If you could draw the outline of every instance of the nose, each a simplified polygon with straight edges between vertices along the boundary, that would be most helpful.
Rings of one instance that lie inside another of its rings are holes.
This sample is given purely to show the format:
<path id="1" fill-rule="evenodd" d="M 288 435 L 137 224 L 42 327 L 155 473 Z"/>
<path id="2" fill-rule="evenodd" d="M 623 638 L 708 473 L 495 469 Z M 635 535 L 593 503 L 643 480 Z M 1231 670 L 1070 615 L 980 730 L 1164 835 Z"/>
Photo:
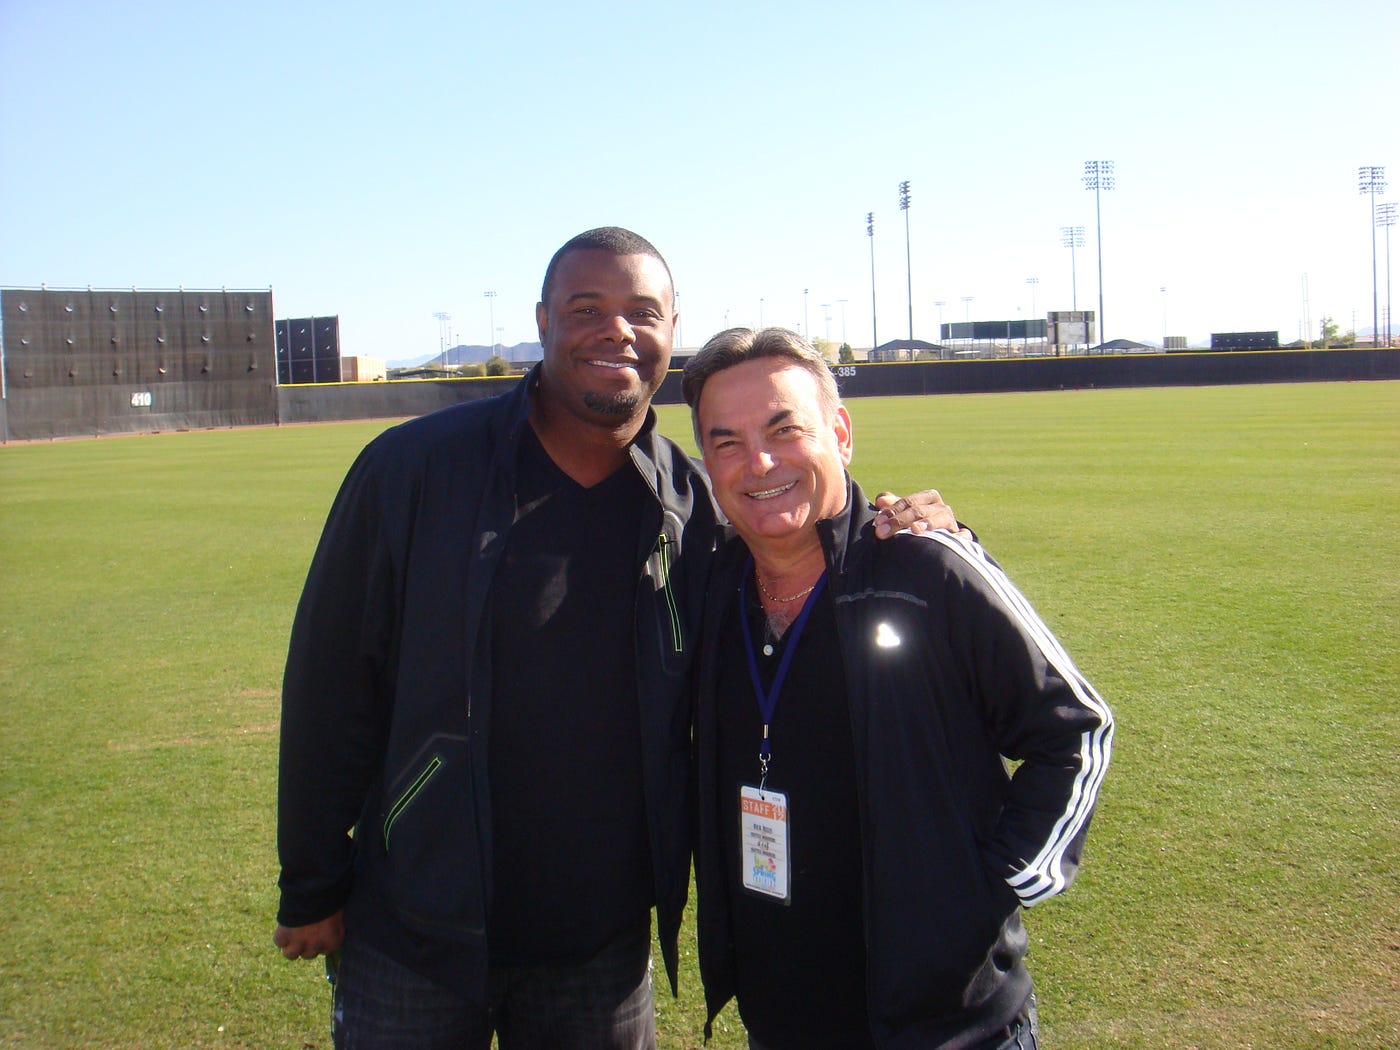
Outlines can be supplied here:
<path id="1" fill-rule="evenodd" d="M 750 458 L 750 471 L 757 476 L 764 476 L 775 467 L 777 462 L 771 452 L 764 448 L 756 448 Z"/>
<path id="2" fill-rule="evenodd" d="M 606 319 L 603 335 L 605 339 L 613 340 L 623 344 L 631 344 L 635 342 L 635 333 L 632 327 L 623 314 L 617 312 Z"/>

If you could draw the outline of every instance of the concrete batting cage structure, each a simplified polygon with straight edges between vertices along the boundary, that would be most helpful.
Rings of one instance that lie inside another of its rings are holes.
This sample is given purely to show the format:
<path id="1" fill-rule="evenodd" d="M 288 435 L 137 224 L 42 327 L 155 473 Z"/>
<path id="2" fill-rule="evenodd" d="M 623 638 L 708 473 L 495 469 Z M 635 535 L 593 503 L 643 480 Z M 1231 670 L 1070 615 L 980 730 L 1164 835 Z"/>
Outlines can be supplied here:
<path id="1" fill-rule="evenodd" d="M 39 288 L 0 288 L 0 431 L 6 441 L 269 424 L 278 423 L 275 341 L 271 290 L 80 290 Z"/>

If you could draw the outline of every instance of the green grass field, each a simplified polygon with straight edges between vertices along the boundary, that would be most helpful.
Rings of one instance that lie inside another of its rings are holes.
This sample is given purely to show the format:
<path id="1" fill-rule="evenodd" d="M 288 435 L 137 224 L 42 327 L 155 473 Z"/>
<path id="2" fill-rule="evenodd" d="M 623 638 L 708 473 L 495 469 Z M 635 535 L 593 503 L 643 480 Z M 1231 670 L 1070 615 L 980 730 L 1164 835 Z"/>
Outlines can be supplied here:
<path id="1" fill-rule="evenodd" d="M 868 491 L 938 486 L 1032 600 L 1116 711 L 1118 744 L 1080 879 L 1068 894 L 1028 914 L 1045 1045 L 1051 1049 L 1396 1047 L 1400 1002 L 1400 731 L 1400 382 L 855 400 L 856 474 Z M 330 500 L 354 454 L 384 423 L 181 434 L 0 447 L 0 1047 L 328 1047 L 326 986 L 313 964 L 284 962 L 270 943 L 275 905 L 274 798 L 279 676 L 294 601 Z M 681 1001 L 658 995 L 664 1047 L 699 1047 L 702 1009 L 691 944 L 686 947 Z M 712 1047 L 744 1045 L 732 1007 Z M 688 441 L 685 415 L 668 407 L 662 429 Z"/>

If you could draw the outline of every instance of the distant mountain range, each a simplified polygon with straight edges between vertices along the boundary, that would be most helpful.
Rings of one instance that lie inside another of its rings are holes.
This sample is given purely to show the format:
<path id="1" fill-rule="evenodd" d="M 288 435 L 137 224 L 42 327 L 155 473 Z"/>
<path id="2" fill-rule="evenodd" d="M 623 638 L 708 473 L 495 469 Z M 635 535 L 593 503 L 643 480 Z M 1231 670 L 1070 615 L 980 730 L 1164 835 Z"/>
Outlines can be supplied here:
<path id="1" fill-rule="evenodd" d="M 499 344 L 494 348 L 480 345 L 460 345 L 448 349 L 440 354 L 431 354 L 405 359 L 391 360 L 384 362 L 387 368 L 395 369 L 421 367 L 427 365 L 452 365 L 485 362 L 496 352 L 509 362 L 538 361 L 542 356 L 541 346 L 536 340 L 507 347 Z"/>

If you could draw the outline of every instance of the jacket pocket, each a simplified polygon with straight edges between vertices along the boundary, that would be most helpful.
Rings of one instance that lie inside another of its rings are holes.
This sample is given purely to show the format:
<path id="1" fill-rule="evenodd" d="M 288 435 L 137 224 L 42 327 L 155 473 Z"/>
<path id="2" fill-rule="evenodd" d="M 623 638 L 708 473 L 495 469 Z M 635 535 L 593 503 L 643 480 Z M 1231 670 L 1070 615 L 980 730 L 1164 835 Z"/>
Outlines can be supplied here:
<path id="1" fill-rule="evenodd" d="M 680 602 L 676 589 L 677 560 L 680 545 L 679 540 L 671 535 L 663 528 L 659 535 L 647 570 L 656 588 L 661 618 L 664 622 L 663 632 L 663 643 L 671 655 L 682 655 L 685 651 L 685 634 Z"/>
<path id="2" fill-rule="evenodd" d="M 391 834 L 395 824 L 442 767 L 444 758 L 438 753 L 433 753 L 404 791 L 398 796 L 388 810 L 384 818 L 382 831 L 384 850 L 389 851 Z"/>
<path id="3" fill-rule="evenodd" d="M 362 855 L 372 891 L 406 926 L 428 936 L 475 936 L 484 928 L 486 874 L 490 860 L 482 854 L 468 741 L 465 736 L 441 733 L 430 736 L 413 756 L 397 765 L 399 771 L 382 793 L 373 837 L 381 840 Z"/>

